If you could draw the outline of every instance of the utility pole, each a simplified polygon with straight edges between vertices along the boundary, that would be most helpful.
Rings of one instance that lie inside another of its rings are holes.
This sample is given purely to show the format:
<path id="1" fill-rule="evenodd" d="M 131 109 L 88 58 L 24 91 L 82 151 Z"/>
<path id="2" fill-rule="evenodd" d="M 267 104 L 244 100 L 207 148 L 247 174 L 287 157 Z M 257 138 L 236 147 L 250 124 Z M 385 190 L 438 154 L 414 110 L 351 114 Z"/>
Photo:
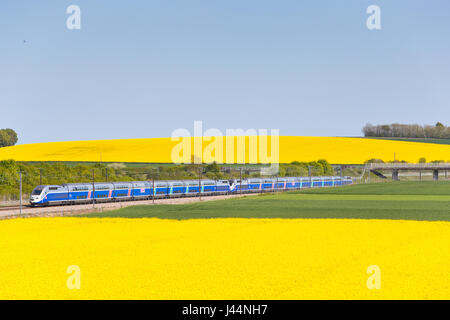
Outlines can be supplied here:
<path id="1" fill-rule="evenodd" d="M 155 168 L 152 168 L 152 204 L 154 204 L 155 198 L 154 200 L 155 196 Z"/>
<path id="2" fill-rule="evenodd" d="M 240 195 L 242 195 L 242 167 L 240 167 Z"/>
<path id="3" fill-rule="evenodd" d="M 42 169 L 43 168 L 39 169 L 40 173 L 40 185 L 42 185 Z"/>
<path id="4" fill-rule="evenodd" d="M 22 216 L 22 173 L 23 172 L 19 171 L 20 185 L 20 196 L 19 194 L 20 200 L 20 216 Z"/>
<path id="5" fill-rule="evenodd" d="M 105 170 L 105 177 L 107 183 L 108 181 L 108 167 L 106 167 Z"/>
<path id="6" fill-rule="evenodd" d="M 92 196 L 92 200 L 93 208 L 95 208 L 95 169 L 92 169 L 92 180 L 93 178 L 92 183 L 93 189 Z"/>
<path id="7" fill-rule="evenodd" d="M 312 173 L 311 166 L 308 166 L 308 173 L 310 181 L 310 185 L 311 189 L 313 187 L 312 184 Z"/>
<path id="8" fill-rule="evenodd" d="M 199 184 L 198 186 L 199 190 L 198 189 L 199 197 L 199 201 L 201 201 L 201 167 L 199 167 Z"/>

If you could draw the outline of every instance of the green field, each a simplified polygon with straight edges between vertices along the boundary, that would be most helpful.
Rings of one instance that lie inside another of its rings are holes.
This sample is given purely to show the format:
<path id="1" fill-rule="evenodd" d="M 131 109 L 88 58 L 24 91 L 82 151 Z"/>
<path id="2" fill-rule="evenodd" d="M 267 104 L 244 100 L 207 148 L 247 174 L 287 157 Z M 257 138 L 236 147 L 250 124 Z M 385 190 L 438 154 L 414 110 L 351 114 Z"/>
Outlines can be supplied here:
<path id="1" fill-rule="evenodd" d="M 353 185 L 336 188 L 331 188 L 309 189 L 299 191 L 295 191 L 296 193 L 317 194 L 360 195 L 415 195 L 419 196 L 422 195 L 426 196 L 437 195 L 450 196 L 450 181 L 425 181 L 421 182 L 417 181 L 403 181 L 393 182 L 389 181 L 389 182 Z"/>
<path id="2" fill-rule="evenodd" d="M 253 218 L 344 218 L 367 219 L 385 219 L 443 221 L 450 221 L 450 182 L 393 182 L 378 184 L 356 185 L 337 188 L 315 189 L 285 193 L 259 195 L 242 198 L 214 201 L 208 201 L 191 204 L 175 205 L 149 205 L 135 206 L 113 211 L 84 215 L 84 217 L 111 217 L 144 218 L 153 217 L 171 219 L 218 218 L 230 217 Z"/>

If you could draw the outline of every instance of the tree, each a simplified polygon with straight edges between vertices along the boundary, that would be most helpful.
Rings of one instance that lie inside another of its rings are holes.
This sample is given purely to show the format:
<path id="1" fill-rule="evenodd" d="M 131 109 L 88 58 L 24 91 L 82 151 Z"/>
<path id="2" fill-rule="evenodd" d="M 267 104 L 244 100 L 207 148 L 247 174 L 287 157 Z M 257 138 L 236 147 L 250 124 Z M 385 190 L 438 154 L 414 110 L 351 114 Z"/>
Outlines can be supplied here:
<path id="1" fill-rule="evenodd" d="M 209 172 L 213 172 L 216 173 L 220 172 L 220 166 L 214 161 L 213 163 L 209 164 L 206 166 L 206 170 Z"/>
<path id="2" fill-rule="evenodd" d="M 383 137 L 416 138 L 450 138 L 450 127 L 446 127 L 445 125 L 438 121 L 435 125 L 429 125 L 421 126 L 417 124 L 401 124 L 397 123 L 381 125 L 375 125 L 367 124 L 363 127 L 362 131 L 366 137 Z"/>
<path id="3" fill-rule="evenodd" d="M 329 175 L 333 175 L 334 173 L 333 167 L 326 161 L 328 160 L 321 159 L 316 162 L 318 163 L 322 166 L 323 172 L 323 174 Z"/>
<path id="4" fill-rule="evenodd" d="M 0 132 L 0 147 L 12 146 L 16 144 L 18 140 L 18 138 L 17 133 L 12 129 L 9 128 L 5 129 L 1 129 Z"/>
<path id="5" fill-rule="evenodd" d="M 364 136 L 369 137 L 371 137 L 376 136 L 375 127 L 369 123 L 365 125 L 362 130 L 364 134 Z"/>

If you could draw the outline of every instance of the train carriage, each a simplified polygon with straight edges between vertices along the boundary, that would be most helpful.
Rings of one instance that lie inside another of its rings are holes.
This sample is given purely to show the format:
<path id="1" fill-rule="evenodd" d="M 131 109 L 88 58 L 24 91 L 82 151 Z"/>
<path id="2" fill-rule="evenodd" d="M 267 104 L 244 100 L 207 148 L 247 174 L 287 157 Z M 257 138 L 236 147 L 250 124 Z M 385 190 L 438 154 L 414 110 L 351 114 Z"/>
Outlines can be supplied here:
<path id="1" fill-rule="evenodd" d="M 263 179 L 256 178 L 252 178 L 247 180 L 247 190 L 250 192 L 259 192 L 262 190 L 263 180 Z M 245 181 L 244 179 L 243 181 Z"/>
<path id="2" fill-rule="evenodd" d="M 184 196 L 187 192 L 187 190 L 188 186 L 182 181 L 181 180 L 179 181 L 168 181 L 168 186 L 169 190 L 168 192 L 169 196 L 176 197 Z"/>
<path id="3" fill-rule="evenodd" d="M 91 200 L 93 197 L 97 202 L 107 201 L 111 200 L 113 196 L 114 184 L 112 183 L 95 183 L 93 188 L 92 184 L 87 184 L 85 185 L 91 193 L 87 196 L 86 200 Z M 69 191 L 69 197 L 72 195 Z"/>
<path id="4" fill-rule="evenodd" d="M 286 179 L 286 188 L 289 189 L 296 189 L 300 188 L 300 182 L 299 178 L 294 177 L 290 177 Z"/>
<path id="5" fill-rule="evenodd" d="M 114 189 L 112 193 L 112 198 L 116 199 L 114 200 L 131 199 L 132 197 L 132 192 L 133 186 L 131 182 L 114 182 L 113 185 L 114 185 Z"/>
<path id="6" fill-rule="evenodd" d="M 152 195 L 151 194 L 153 188 L 152 183 L 145 181 L 134 181 L 136 182 L 132 182 L 132 197 L 135 198 L 148 198 Z"/>
<path id="7" fill-rule="evenodd" d="M 167 181 L 155 181 L 155 184 L 153 189 L 154 197 L 164 197 L 168 195 L 169 191 L 169 186 Z"/>
<path id="8" fill-rule="evenodd" d="M 310 177 L 301 177 L 300 180 L 300 188 L 311 188 L 311 183 L 312 181 Z"/>
<path id="9" fill-rule="evenodd" d="M 230 183 L 228 180 L 220 180 L 216 181 L 216 193 L 219 194 L 227 194 L 231 192 Z"/>
<path id="10" fill-rule="evenodd" d="M 216 189 L 216 181 L 214 180 L 201 180 L 201 193 L 204 194 L 211 194 L 215 193 Z"/>
<path id="11" fill-rule="evenodd" d="M 48 188 L 48 192 L 44 199 L 48 201 L 48 202 L 61 203 L 67 201 L 68 197 L 68 191 L 67 187 L 63 186 L 49 186 Z"/>
<path id="12" fill-rule="evenodd" d="M 249 181 L 245 179 L 239 180 L 241 179 L 236 179 L 233 184 L 234 185 L 233 192 L 235 193 L 239 193 L 243 192 L 244 193 L 249 191 Z"/>
<path id="13" fill-rule="evenodd" d="M 287 183 L 287 179 L 285 178 L 277 178 L 276 180 L 276 184 L 275 188 L 278 190 L 282 190 L 286 189 Z"/>
<path id="14" fill-rule="evenodd" d="M 265 178 L 267 179 L 263 179 L 261 189 L 265 191 L 273 190 L 275 186 L 275 179 L 271 178 Z"/>
<path id="15" fill-rule="evenodd" d="M 188 180 L 184 182 L 187 188 L 187 195 L 194 196 L 198 194 L 199 192 L 199 181 L 197 180 Z"/>

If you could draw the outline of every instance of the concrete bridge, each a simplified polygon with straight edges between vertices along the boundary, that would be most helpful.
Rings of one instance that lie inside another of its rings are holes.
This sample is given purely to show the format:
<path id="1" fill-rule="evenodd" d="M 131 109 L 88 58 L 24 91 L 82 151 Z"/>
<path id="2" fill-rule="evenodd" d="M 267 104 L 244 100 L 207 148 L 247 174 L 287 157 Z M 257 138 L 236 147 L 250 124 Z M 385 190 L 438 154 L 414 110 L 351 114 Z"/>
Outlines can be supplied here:
<path id="1" fill-rule="evenodd" d="M 450 163 L 422 163 L 418 164 L 402 163 L 371 163 L 366 165 L 366 169 L 372 172 L 378 176 L 386 178 L 379 170 L 392 170 L 392 180 L 399 180 L 399 176 L 398 174 L 400 170 L 418 171 L 421 177 L 422 171 L 432 171 L 434 180 L 439 180 L 439 171 L 445 172 L 445 177 L 447 177 L 447 171 L 450 170 Z"/>

